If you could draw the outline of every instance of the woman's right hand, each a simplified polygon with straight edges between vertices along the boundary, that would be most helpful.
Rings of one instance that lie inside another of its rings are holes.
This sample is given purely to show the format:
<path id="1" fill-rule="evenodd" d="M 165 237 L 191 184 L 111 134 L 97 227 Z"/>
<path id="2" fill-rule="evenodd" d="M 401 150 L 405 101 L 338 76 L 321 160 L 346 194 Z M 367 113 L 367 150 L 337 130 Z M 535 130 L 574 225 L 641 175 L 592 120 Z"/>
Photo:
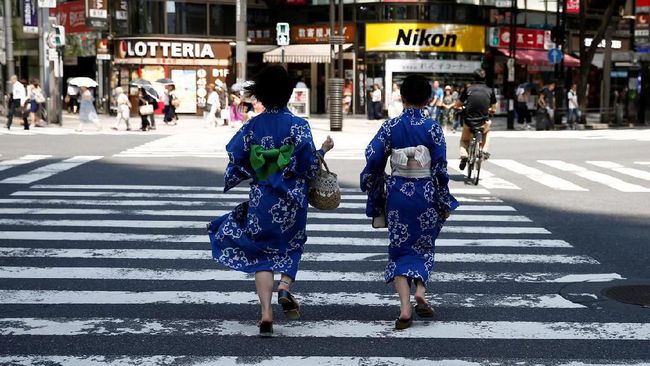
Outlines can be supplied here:
<path id="1" fill-rule="evenodd" d="M 329 136 L 328 135 L 325 141 L 322 145 L 322 149 L 324 152 L 328 152 L 329 151 L 334 147 L 334 143 L 333 139 Z"/>

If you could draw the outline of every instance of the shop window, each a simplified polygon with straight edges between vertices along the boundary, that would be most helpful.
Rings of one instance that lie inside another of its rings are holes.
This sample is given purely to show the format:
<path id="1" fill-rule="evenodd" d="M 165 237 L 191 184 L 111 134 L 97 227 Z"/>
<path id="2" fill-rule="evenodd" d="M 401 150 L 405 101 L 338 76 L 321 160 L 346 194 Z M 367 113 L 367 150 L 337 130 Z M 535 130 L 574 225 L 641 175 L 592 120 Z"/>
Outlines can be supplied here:
<path id="1" fill-rule="evenodd" d="M 374 5 L 367 5 L 363 5 L 358 7 L 357 14 L 357 19 L 361 21 L 375 21 L 380 20 L 379 11 L 378 6 Z"/>
<path id="2" fill-rule="evenodd" d="M 138 0 L 133 2 L 133 6 L 129 1 L 130 22 L 129 20 L 133 34 L 165 34 L 164 23 L 164 3 L 151 1 Z"/>
<path id="3" fill-rule="evenodd" d="M 207 34 L 207 8 L 206 4 L 181 3 L 173 1 L 166 1 L 167 27 L 167 34 L 186 34 L 203 35 Z"/>
<path id="4" fill-rule="evenodd" d="M 418 19 L 418 6 L 406 5 L 386 5 L 386 20 L 409 20 Z"/>
<path id="5" fill-rule="evenodd" d="M 233 36 L 236 32 L 236 11 L 234 5 L 210 5 L 210 25 L 209 34 L 212 35 Z M 257 15 L 253 15 L 256 19 L 260 19 Z M 252 14 L 256 14 L 254 11 Z"/>

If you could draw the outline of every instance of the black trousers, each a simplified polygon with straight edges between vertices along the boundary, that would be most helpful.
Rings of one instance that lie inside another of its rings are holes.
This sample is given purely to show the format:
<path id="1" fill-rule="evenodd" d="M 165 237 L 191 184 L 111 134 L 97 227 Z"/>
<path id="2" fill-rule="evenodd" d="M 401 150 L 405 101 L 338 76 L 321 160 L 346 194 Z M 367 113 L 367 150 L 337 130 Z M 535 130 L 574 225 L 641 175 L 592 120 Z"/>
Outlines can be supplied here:
<path id="1" fill-rule="evenodd" d="M 29 130 L 29 123 L 27 119 L 26 114 L 22 109 L 21 102 L 19 99 L 12 99 L 9 104 L 9 110 L 7 116 L 7 128 L 10 128 L 13 122 L 13 118 L 17 110 L 22 113 L 23 120 L 24 124 L 24 128 L 25 130 Z"/>
<path id="2" fill-rule="evenodd" d="M 526 123 L 531 123 L 531 114 L 525 102 L 516 102 L 515 107 L 517 113 L 518 121 L 519 124 L 523 124 L 525 120 Z"/>

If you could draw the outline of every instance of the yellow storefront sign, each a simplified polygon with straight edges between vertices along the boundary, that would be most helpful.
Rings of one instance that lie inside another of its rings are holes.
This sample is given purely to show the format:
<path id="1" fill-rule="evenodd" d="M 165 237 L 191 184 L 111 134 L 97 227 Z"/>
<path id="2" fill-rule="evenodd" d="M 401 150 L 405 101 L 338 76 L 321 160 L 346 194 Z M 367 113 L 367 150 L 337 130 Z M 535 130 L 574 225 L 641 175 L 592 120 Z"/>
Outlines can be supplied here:
<path id="1" fill-rule="evenodd" d="M 366 23 L 366 51 L 394 51 L 451 52 L 485 53 L 485 27 L 481 26 L 457 24 L 417 23 Z"/>

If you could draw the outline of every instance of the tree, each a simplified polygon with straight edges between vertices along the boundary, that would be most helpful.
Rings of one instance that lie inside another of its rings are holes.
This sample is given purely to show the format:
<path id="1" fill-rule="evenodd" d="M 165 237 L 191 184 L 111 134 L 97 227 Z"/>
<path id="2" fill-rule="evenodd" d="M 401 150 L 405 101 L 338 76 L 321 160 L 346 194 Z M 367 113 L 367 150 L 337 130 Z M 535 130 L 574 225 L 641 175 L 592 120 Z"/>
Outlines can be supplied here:
<path id="1" fill-rule="evenodd" d="M 589 47 L 585 46 L 584 41 L 586 37 L 586 25 L 587 0 L 580 0 L 579 19 L 579 40 L 580 60 L 579 75 L 577 89 L 577 94 L 582 114 L 583 122 L 586 115 L 587 100 L 586 96 L 587 90 L 588 77 L 591 65 L 598 46 L 604 38 L 608 27 L 614 23 L 614 21 L 619 19 L 618 14 L 614 13 L 626 2 L 619 0 L 609 2 L 603 16 L 599 17 L 600 21 L 596 32 Z"/>

